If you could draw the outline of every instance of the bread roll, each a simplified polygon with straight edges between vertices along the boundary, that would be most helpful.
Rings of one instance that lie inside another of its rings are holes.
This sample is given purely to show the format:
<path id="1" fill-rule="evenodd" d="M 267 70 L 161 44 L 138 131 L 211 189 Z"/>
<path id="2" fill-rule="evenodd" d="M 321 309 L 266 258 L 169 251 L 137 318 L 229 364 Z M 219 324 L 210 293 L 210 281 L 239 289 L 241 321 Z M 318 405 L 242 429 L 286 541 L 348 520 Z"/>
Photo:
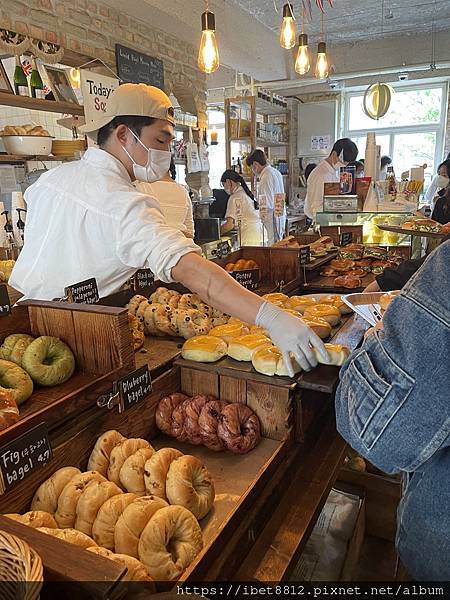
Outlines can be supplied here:
<path id="1" fill-rule="evenodd" d="M 195 559 L 203 547 L 203 541 L 201 529 L 195 517 L 186 509 L 180 506 L 168 506 L 157 511 L 145 527 L 140 538 L 138 549 L 140 559 L 146 567 L 151 577 L 158 581 L 171 581 L 177 579 L 183 572 Z"/>
<path id="2" fill-rule="evenodd" d="M 318 317 L 316 318 L 310 318 L 303 316 L 303 321 L 322 339 L 328 338 L 332 331 L 332 327 L 328 322 L 323 319 Z"/>
<path id="3" fill-rule="evenodd" d="M 27 124 L 23 125 L 23 127 L 26 131 L 27 133 L 31 131 L 35 126 L 32 124 Z"/>
<path id="4" fill-rule="evenodd" d="M 255 351 L 273 345 L 270 339 L 266 335 L 250 334 L 233 339 L 228 346 L 228 355 L 232 358 L 239 361 L 251 361 Z"/>
<path id="5" fill-rule="evenodd" d="M 15 128 L 16 135 L 27 135 L 27 132 L 25 128 L 21 126 L 15 126 L 14 130 Z"/>
<path id="6" fill-rule="evenodd" d="M 95 546 L 96 544 L 93 539 L 81 532 L 71 528 L 61 529 L 54 529 L 45 527 L 41 527 L 37 530 L 57 538 L 69 543 L 73 544 L 86 549 Z"/>
<path id="7" fill-rule="evenodd" d="M 320 299 L 322 300 L 319 303 L 334 306 L 338 308 L 342 315 L 345 314 L 351 314 L 353 311 L 348 305 L 344 303 L 340 295 L 330 295 Z"/>
<path id="8" fill-rule="evenodd" d="M 282 293 L 271 293 L 263 296 L 261 297 L 264 299 L 269 302 L 273 302 L 271 303 L 278 302 L 285 302 L 288 300 L 288 296 Z"/>
<path id="9" fill-rule="evenodd" d="M 98 439 L 93 449 L 88 462 L 87 469 L 91 471 L 97 471 L 106 478 L 109 465 L 109 460 L 112 449 L 121 442 L 126 439 L 117 430 L 110 430 L 102 434 Z"/>
<path id="10" fill-rule="evenodd" d="M 147 302 L 148 300 L 144 296 L 140 295 L 136 295 L 131 298 L 129 302 L 126 306 L 126 308 L 131 315 L 136 316 L 136 313 L 142 301 L 143 302 Z"/>
<path id="11" fill-rule="evenodd" d="M 54 515 L 57 509 L 58 504 L 58 500 L 65 486 L 76 476 L 81 474 L 81 472 L 78 468 L 72 467 L 65 467 L 58 470 L 38 488 L 31 503 L 31 507 L 32 511 L 44 511 Z"/>
<path id="12" fill-rule="evenodd" d="M 57 524 L 52 514 L 44 511 L 31 511 L 22 515 L 18 514 L 8 514 L 2 515 L 19 522 L 25 525 L 29 526 L 33 528 L 45 527 L 50 528 L 57 528 Z"/>
<path id="13" fill-rule="evenodd" d="M 109 465 L 107 475 L 108 479 L 120 487 L 120 471 L 126 459 L 141 448 L 151 448 L 150 444 L 146 440 L 137 438 L 133 438 L 129 439 L 125 439 L 113 448 L 111 452 Z"/>
<path id="14" fill-rule="evenodd" d="M 126 567 L 127 571 L 125 575 L 120 581 L 125 581 L 153 582 L 153 580 L 149 575 L 144 565 L 138 560 L 127 555 L 114 553 L 104 548 L 94 546 L 86 549 L 90 552 L 96 554 L 120 564 Z M 145 590 L 147 592 L 156 592 L 156 588 L 153 584 L 150 589 L 146 585 Z"/>
<path id="15" fill-rule="evenodd" d="M 95 471 L 90 471 L 77 475 L 69 481 L 62 491 L 59 497 L 55 518 L 59 528 L 63 529 L 68 528 L 73 528 L 76 520 L 76 511 L 78 502 L 82 494 L 88 485 L 94 481 L 106 481 L 104 477 Z"/>
<path id="16" fill-rule="evenodd" d="M 341 318 L 341 314 L 338 308 L 334 306 L 323 304 L 318 304 L 317 306 L 313 306 L 305 309 L 304 316 L 308 318 L 321 318 L 328 322 L 332 327 L 338 324 Z"/>
<path id="17" fill-rule="evenodd" d="M 176 407 L 188 399 L 187 395 L 179 393 L 175 393 L 160 399 L 156 412 L 156 424 L 159 430 L 172 437 L 176 437 L 173 429 L 173 413 Z"/>
<path id="18" fill-rule="evenodd" d="M 10 126 L 5 126 L 4 131 L 4 135 L 18 135 L 18 130 L 17 132 L 16 127 Z"/>
<path id="19" fill-rule="evenodd" d="M 329 360 L 327 361 L 324 360 L 319 353 L 316 348 L 312 348 L 316 356 L 317 360 L 320 364 L 325 364 L 329 365 L 342 366 L 347 359 L 350 355 L 350 350 L 346 346 L 334 344 L 324 343 L 325 347 L 328 352 L 329 356 Z"/>
<path id="20" fill-rule="evenodd" d="M 113 483 L 108 481 L 93 481 L 82 493 L 76 507 L 76 514 L 75 529 L 84 533 L 92 537 L 92 528 L 98 512 L 101 506 L 110 498 L 116 495 L 123 493 L 121 489 Z"/>
<path id="21" fill-rule="evenodd" d="M 196 518 L 200 520 L 208 514 L 214 504 L 215 492 L 213 480 L 209 472 L 205 466 L 198 458 L 189 455 L 185 455 L 172 462 L 167 473 L 166 486 L 166 493 L 169 503 L 173 505 L 183 506 L 192 512 Z"/>
<path id="22" fill-rule="evenodd" d="M 284 303 L 284 307 L 288 309 L 294 310 L 304 315 L 305 309 L 318 304 L 316 298 L 309 296 L 293 296 Z"/>
<path id="23" fill-rule="evenodd" d="M 255 334 L 262 335 L 268 337 L 269 337 L 268 331 L 261 327 L 255 325 L 251 325 L 253 326 L 250 326 L 250 334 Z"/>
<path id="24" fill-rule="evenodd" d="M 151 446 L 147 448 L 141 448 L 125 460 L 120 470 L 119 477 L 121 485 L 126 491 L 134 493 L 137 495 L 145 495 L 144 468 L 146 461 L 156 452 Z"/>
<path id="25" fill-rule="evenodd" d="M 235 338 L 240 337 L 249 333 L 249 330 L 246 326 L 238 324 L 228 324 L 215 327 L 209 332 L 209 335 L 221 339 L 228 344 Z"/>
<path id="26" fill-rule="evenodd" d="M 215 362 L 227 354 L 227 344 L 221 339 L 208 335 L 193 337 L 185 342 L 182 349 L 182 356 L 185 360 L 189 360 L 197 362 Z"/>
<path id="27" fill-rule="evenodd" d="M 182 453 L 176 449 L 172 448 L 163 448 L 158 451 L 146 462 L 144 470 L 144 476 L 146 491 L 147 495 L 152 496 L 152 495 L 166 500 L 166 479 L 171 462 L 182 456 Z"/>
<path id="28" fill-rule="evenodd" d="M 385 312 L 392 301 L 400 292 L 401 291 L 393 291 L 382 295 L 379 299 L 380 309 L 381 307 L 382 312 Z"/>
<path id="29" fill-rule="evenodd" d="M 121 553 L 137 558 L 139 558 L 138 549 L 139 539 L 145 527 L 152 516 L 160 509 L 168 506 L 167 502 L 161 498 L 154 496 L 143 496 L 132 502 L 123 512 L 116 523 L 114 536 L 115 544 L 115 551 Z"/>
<path id="30" fill-rule="evenodd" d="M 252 357 L 252 364 L 257 372 L 270 376 L 289 376 L 283 360 L 281 351 L 276 346 L 269 346 L 271 347 L 261 349 L 255 352 Z M 301 368 L 292 356 L 291 358 L 291 363 L 295 374 L 300 372 Z"/>
<path id="31" fill-rule="evenodd" d="M 6 429 L 17 422 L 19 419 L 19 410 L 16 402 L 10 392 L 6 390 L 2 391 L 0 389 L 0 430 Z"/>
<path id="32" fill-rule="evenodd" d="M 103 504 L 98 511 L 97 515 L 92 528 L 92 534 L 95 541 L 98 545 L 114 551 L 114 532 L 117 521 L 127 506 L 137 499 L 137 495 L 130 493 L 116 495 L 112 497 Z"/>

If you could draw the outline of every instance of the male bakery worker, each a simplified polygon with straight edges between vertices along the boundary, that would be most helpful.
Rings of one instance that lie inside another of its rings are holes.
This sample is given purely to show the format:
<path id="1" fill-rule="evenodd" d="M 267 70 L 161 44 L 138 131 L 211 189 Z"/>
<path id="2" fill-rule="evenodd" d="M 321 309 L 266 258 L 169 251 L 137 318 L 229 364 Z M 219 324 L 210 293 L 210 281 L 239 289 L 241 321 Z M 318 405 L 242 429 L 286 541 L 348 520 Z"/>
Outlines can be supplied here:
<path id="1" fill-rule="evenodd" d="M 44 174 L 25 193 L 28 210 L 24 246 L 10 279 L 10 284 L 24 294 L 24 298 L 51 299 L 63 296 L 65 287 L 92 277 L 96 278 L 101 298 L 118 291 L 138 268 L 150 268 L 158 279 L 167 283 L 177 280 L 212 305 L 247 322 L 255 323 L 267 330 L 287 361 L 289 353 L 296 357 L 301 367 L 307 369 L 318 364 L 311 348 L 311 343 L 327 358 L 325 347 L 315 333 L 301 321 L 240 286 L 225 270 L 201 257 L 200 248 L 178 231 L 167 225 L 157 200 L 136 190 L 132 183 L 136 179 L 149 182 L 157 181 L 169 170 L 171 156 L 170 147 L 173 137 L 174 111 L 169 99 L 162 90 L 142 84 L 124 84 L 112 93 L 106 112 L 84 127 L 84 131 L 97 141 L 99 148 L 89 148 L 80 161 L 67 163 Z"/>
<path id="2" fill-rule="evenodd" d="M 314 170 L 310 174 L 308 180 L 308 184 L 304 211 L 307 217 L 315 221 L 317 212 L 323 211 L 324 183 L 340 182 L 340 174 L 339 169 L 346 166 L 350 162 L 355 161 L 358 154 L 358 147 L 348 138 L 343 138 L 336 141 L 329 156 L 320 162 Z"/>

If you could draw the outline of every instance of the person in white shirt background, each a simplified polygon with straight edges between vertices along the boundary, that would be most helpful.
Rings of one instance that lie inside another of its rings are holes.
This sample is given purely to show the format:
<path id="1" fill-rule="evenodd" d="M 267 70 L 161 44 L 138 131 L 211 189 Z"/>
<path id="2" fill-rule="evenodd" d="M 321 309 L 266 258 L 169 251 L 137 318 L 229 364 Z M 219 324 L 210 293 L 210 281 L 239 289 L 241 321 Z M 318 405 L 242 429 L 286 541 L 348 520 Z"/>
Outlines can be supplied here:
<path id="1" fill-rule="evenodd" d="M 203 258 L 199 247 L 177 230 L 168 225 L 156 199 L 137 190 L 132 183 L 137 179 L 152 184 L 168 172 L 171 157 L 170 148 L 174 135 L 174 109 L 167 95 L 160 89 L 142 84 L 123 84 L 111 93 L 106 111 L 80 129 L 98 143 L 98 148 L 89 148 L 81 160 L 64 164 L 45 173 L 25 193 L 28 208 L 24 246 L 13 270 L 9 283 L 27 298 L 49 300 L 62 297 L 66 287 L 90 278 L 96 278 L 100 298 L 119 291 L 138 269 L 149 268 L 158 280 L 166 283 L 179 282 L 217 309 L 267 330 L 274 344 L 279 347 L 289 373 L 293 376 L 292 357 L 307 371 L 318 364 L 313 347 L 322 355 L 324 362 L 330 359 L 321 339 L 301 320 L 289 314 L 243 287 L 218 265 Z"/>
<path id="2" fill-rule="evenodd" d="M 385 155 L 381 157 L 380 162 L 380 171 L 378 180 L 381 181 L 386 179 L 387 173 L 387 168 L 392 165 L 392 158 L 387 155 Z"/>
<path id="3" fill-rule="evenodd" d="M 264 152 L 259 149 L 255 149 L 246 159 L 247 165 L 251 167 L 254 174 L 260 177 L 258 188 L 258 202 L 260 206 L 261 219 L 267 233 L 267 238 L 266 242 L 269 247 L 284 237 L 285 233 L 287 215 L 286 214 L 286 202 L 283 203 L 283 211 L 281 216 L 275 216 L 275 195 L 285 193 L 283 177 L 279 171 L 270 165 Z"/>
<path id="4" fill-rule="evenodd" d="M 257 203 L 253 195 L 242 176 L 233 170 L 226 170 L 222 175 L 221 180 L 221 184 L 229 196 L 225 217 L 227 222 L 221 227 L 221 233 L 224 234 L 234 229 L 238 229 L 239 233 L 239 241 L 241 246 L 258 246 L 262 245 L 263 237 L 263 226 L 260 217 Z"/>
<path id="5" fill-rule="evenodd" d="M 435 201 L 436 197 L 444 195 L 443 191 L 449 186 L 450 182 L 450 159 L 447 158 L 444 162 L 440 164 L 438 168 L 437 173 L 433 178 L 427 191 L 425 195 L 425 204 L 430 205 L 432 210 L 434 209 Z"/>
<path id="6" fill-rule="evenodd" d="M 324 185 L 326 183 L 340 182 L 340 174 L 339 169 L 348 165 L 349 162 L 355 161 L 358 154 L 358 149 L 355 143 L 348 138 L 343 138 L 336 141 L 329 156 L 325 159 L 321 161 L 309 176 L 304 212 L 309 219 L 315 221 L 316 213 L 323 211 Z"/>
<path id="7" fill-rule="evenodd" d="M 172 175 L 175 167 L 172 156 L 170 169 L 160 180 L 153 183 L 141 182 L 136 182 L 136 189 L 157 199 L 159 203 L 164 216 L 168 225 L 180 231 L 187 237 L 193 239 L 194 237 L 194 227 L 192 203 L 186 188 L 182 185 L 177 183 Z"/>

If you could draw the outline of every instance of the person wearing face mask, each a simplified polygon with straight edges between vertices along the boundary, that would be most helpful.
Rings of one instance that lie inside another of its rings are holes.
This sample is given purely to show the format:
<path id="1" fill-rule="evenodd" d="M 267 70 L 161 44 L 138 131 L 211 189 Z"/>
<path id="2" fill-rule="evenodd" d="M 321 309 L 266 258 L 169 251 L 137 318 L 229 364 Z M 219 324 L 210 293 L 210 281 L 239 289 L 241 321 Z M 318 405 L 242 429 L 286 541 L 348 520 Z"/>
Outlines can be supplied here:
<path id="1" fill-rule="evenodd" d="M 311 173 L 308 180 L 308 185 L 304 211 L 307 217 L 314 221 L 317 213 L 323 211 L 324 183 L 334 183 L 340 181 L 340 174 L 339 169 L 356 160 L 358 153 L 358 149 L 355 143 L 348 138 L 343 138 L 336 141 L 329 156 L 320 162 L 317 166 Z"/>
<path id="2" fill-rule="evenodd" d="M 285 201 L 281 216 L 275 216 L 275 207 L 276 195 L 285 193 L 283 177 L 279 171 L 270 165 L 264 152 L 260 149 L 256 149 L 250 153 L 246 159 L 247 165 L 251 167 L 254 174 L 259 176 L 258 197 L 261 210 L 264 208 L 264 216 L 262 219 L 263 224 L 267 232 L 267 245 L 272 245 L 283 238 L 285 234 L 287 214 Z M 265 206 L 263 206 L 263 197 Z"/>
<path id="3" fill-rule="evenodd" d="M 429 187 L 425 195 L 425 203 L 433 208 L 438 197 L 443 196 L 450 182 L 450 160 L 448 159 L 441 163 L 438 168 L 437 173 L 433 178 Z"/>
<path id="4" fill-rule="evenodd" d="M 252 193 L 241 175 L 232 170 L 226 170 L 221 177 L 221 184 L 229 196 L 225 217 L 226 221 L 221 228 L 221 233 L 225 234 L 233 229 L 237 228 L 239 232 L 239 241 L 241 246 L 258 246 L 262 245 L 263 229 L 259 214 L 258 205 Z"/>
<path id="5" fill-rule="evenodd" d="M 138 181 L 135 186 L 138 190 L 151 196 L 158 200 L 167 223 L 171 226 L 180 231 L 187 237 L 193 239 L 194 237 L 194 227 L 192 203 L 185 187 L 175 181 L 172 175 L 175 165 L 172 157 L 169 171 L 160 180 L 153 183 Z"/>
<path id="6" fill-rule="evenodd" d="M 28 208 L 24 247 L 17 261 L 9 283 L 27 298 L 46 300 L 64 297 L 65 287 L 95 277 L 101 298 L 119 291 L 138 269 L 147 268 L 163 283 L 179 282 L 214 307 L 243 321 L 257 325 L 267 330 L 274 344 L 280 348 L 289 373 L 294 374 L 291 361 L 293 356 L 304 370 L 317 365 L 314 346 L 327 362 L 328 354 L 321 340 L 303 321 L 287 313 L 241 286 L 224 269 L 202 257 L 200 247 L 167 223 L 157 199 L 137 190 L 133 184 L 136 179 L 149 183 L 157 181 L 167 173 L 171 158 L 170 148 L 174 130 L 174 109 L 167 95 L 157 88 L 143 84 L 122 84 L 111 94 L 106 111 L 83 127 L 83 131 L 96 141 L 99 147 L 90 147 L 80 161 L 67 163 L 44 174 L 25 193 Z"/>

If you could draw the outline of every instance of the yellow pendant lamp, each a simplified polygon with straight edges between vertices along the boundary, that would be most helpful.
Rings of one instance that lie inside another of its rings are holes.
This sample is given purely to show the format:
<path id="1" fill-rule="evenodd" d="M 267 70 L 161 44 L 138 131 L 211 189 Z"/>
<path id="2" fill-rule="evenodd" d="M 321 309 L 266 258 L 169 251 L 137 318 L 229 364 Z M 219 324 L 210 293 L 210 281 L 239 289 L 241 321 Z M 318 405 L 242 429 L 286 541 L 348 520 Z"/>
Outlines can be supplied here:
<path id="1" fill-rule="evenodd" d="M 201 71 L 208 74 L 215 72 L 219 67 L 219 54 L 215 32 L 216 28 L 215 23 L 215 14 L 209 11 L 207 1 L 206 6 L 206 11 L 201 15 L 202 35 L 198 57 L 198 65 Z"/>
<path id="2" fill-rule="evenodd" d="M 296 27 L 292 4 L 290 3 L 286 3 L 283 8 L 283 18 L 280 35 L 280 42 L 281 46 L 285 49 L 290 49 L 294 47 L 296 42 Z"/>
<path id="3" fill-rule="evenodd" d="M 305 18 L 304 9 L 302 6 L 302 32 L 299 37 L 299 46 L 295 63 L 295 71 L 300 75 L 304 75 L 309 72 L 311 65 L 309 48 L 308 47 L 308 37 L 304 30 L 304 20 Z"/>
<path id="4" fill-rule="evenodd" d="M 372 119 L 377 120 L 385 116 L 389 109 L 391 102 L 393 90 L 390 86 L 384 83 L 377 82 L 377 83 L 370 85 L 365 92 L 363 102 L 363 109 L 365 114 Z"/>

